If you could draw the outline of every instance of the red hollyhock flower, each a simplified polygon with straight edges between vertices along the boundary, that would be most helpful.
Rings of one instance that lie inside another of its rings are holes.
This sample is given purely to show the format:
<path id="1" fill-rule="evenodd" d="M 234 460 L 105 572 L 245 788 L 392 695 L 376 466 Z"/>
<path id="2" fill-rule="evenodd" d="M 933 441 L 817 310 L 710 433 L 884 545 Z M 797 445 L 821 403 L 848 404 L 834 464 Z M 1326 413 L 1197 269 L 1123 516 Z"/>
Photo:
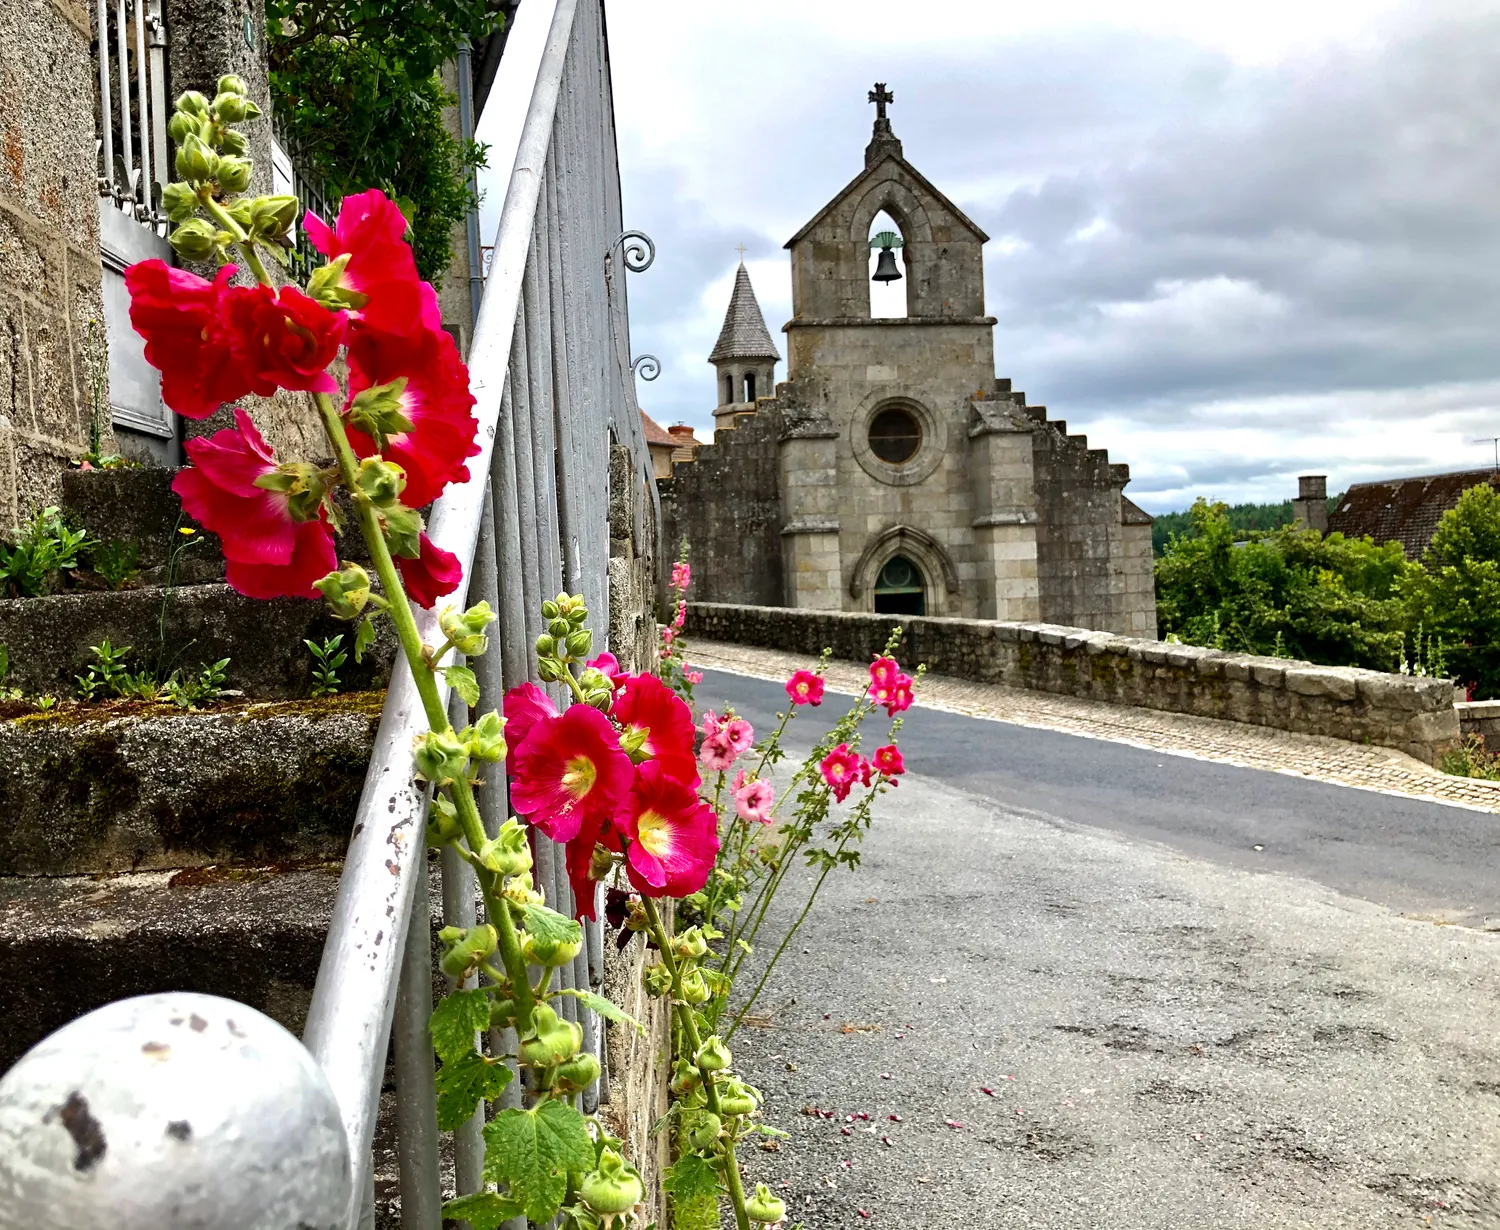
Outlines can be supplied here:
<path id="1" fill-rule="evenodd" d="M 211 283 L 189 272 L 167 266 L 163 261 L 154 259 L 137 263 L 126 269 L 125 282 L 131 298 L 130 317 L 133 328 L 145 339 L 145 359 L 162 373 L 162 397 L 167 406 L 184 417 L 201 419 L 215 412 L 222 404 L 236 399 L 251 391 L 251 382 L 239 358 L 231 353 L 224 303 L 236 266 L 222 266 Z"/>
<path id="2" fill-rule="evenodd" d="M 893 686 L 900 673 L 898 663 L 891 657 L 878 657 L 870 664 L 869 673 L 872 686 Z"/>
<path id="3" fill-rule="evenodd" d="M 892 681 L 877 684 L 872 682 L 870 696 L 876 704 L 884 706 L 889 716 L 894 716 L 910 707 L 914 700 L 913 679 L 902 673 L 897 673 Z"/>
<path id="4" fill-rule="evenodd" d="M 413 424 L 412 430 L 391 435 L 384 451 L 370 435 L 350 424 L 347 432 L 352 446 L 359 457 L 381 454 L 404 470 L 407 482 L 400 499 L 407 507 L 421 508 L 435 500 L 447 484 L 469 481 L 466 459 L 481 451 L 475 440 L 478 428 L 467 370 L 450 335 L 440 330 L 401 336 L 364 330 L 355 332 L 349 345 L 350 403 L 363 390 L 405 378 L 406 384 L 398 398 L 402 415 Z"/>
<path id="5" fill-rule="evenodd" d="M 278 469 L 275 457 L 245 410 L 235 408 L 237 427 L 187 441 L 184 447 L 194 464 L 180 471 L 172 485 L 190 516 L 218 535 L 227 564 L 226 579 L 236 589 L 256 599 L 289 596 L 318 597 L 311 583 L 337 568 L 336 550 L 321 505 L 314 519 L 298 521 L 292 515 L 287 494 L 256 487 L 255 480 Z"/>
<path id="6" fill-rule="evenodd" d="M 657 762 L 649 761 L 636 767 L 634 781 L 619 822 L 627 844 L 627 876 L 642 895 L 684 897 L 702 889 L 714 864 L 719 845 L 715 812 L 692 788 L 668 776 Z"/>
<path id="7" fill-rule="evenodd" d="M 825 686 L 825 682 L 822 677 L 808 670 L 797 670 L 784 686 L 794 705 L 809 704 L 815 706 L 821 704 Z"/>
<path id="8" fill-rule="evenodd" d="M 590 874 L 594 849 L 601 841 L 617 841 L 603 819 L 585 820 L 577 836 L 565 845 L 565 859 L 569 880 L 575 899 L 574 917 L 579 920 L 596 918 L 596 893 L 597 883 Z"/>
<path id="9" fill-rule="evenodd" d="M 456 555 L 434 545 L 424 531 L 419 538 L 420 555 L 416 560 L 396 555 L 395 561 L 409 596 L 422 607 L 432 608 L 441 597 L 455 591 L 462 579 L 462 567 Z"/>
<path id="10" fill-rule="evenodd" d="M 631 786 L 633 767 L 629 758 L 619 747 L 617 734 L 605 715 L 586 705 L 573 705 L 559 716 L 535 722 L 515 753 L 515 776 L 510 790 L 516 810 L 555 842 L 573 841 L 587 820 L 608 819 L 618 808 Z"/>
<path id="11" fill-rule="evenodd" d="M 336 225 L 332 228 L 310 211 L 303 218 L 310 244 L 333 260 L 346 254 L 350 257 L 339 280 L 342 287 L 367 297 L 368 302 L 350 313 L 359 327 L 404 335 L 441 330 L 441 314 L 433 287 L 419 279 L 412 250 L 404 239 L 407 223 L 398 206 L 378 189 L 343 197 Z"/>
<path id="12" fill-rule="evenodd" d="M 904 761 L 902 753 L 896 745 L 892 744 L 876 749 L 871 758 L 874 768 L 881 774 L 889 778 L 894 778 L 904 774 Z"/>
<path id="13" fill-rule="evenodd" d="M 348 319 L 343 312 L 331 312 L 292 286 L 274 289 L 260 284 L 250 288 L 233 287 L 226 300 L 232 345 L 249 378 L 251 391 L 261 396 L 271 396 L 278 388 L 325 393 L 338 393 L 338 384 L 327 370 L 343 341 Z"/>
<path id="14" fill-rule="evenodd" d="M 630 746 L 630 736 L 644 737 L 639 749 L 660 764 L 664 773 L 688 786 L 696 787 L 700 780 L 694 756 L 695 727 L 688 705 L 653 674 L 625 675 L 610 711 L 622 728 L 622 738 Z"/>
<path id="15" fill-rule="evenodd" d="M 837 802 L 844 802 L 855 783 L 861 775 L 863 759 L 845 743 L 837 746 L 820 763 L 821 774 L 831 789 Z"/>
<path id="16" fill-rule="evenodd" d="M 529 680 L 508 691 L 503 698 L 503 711 L 506 722 L 505 730 L 508 747 L 506 770 L 509 775 L 515 776 L 515 756 L 517 750 L 531 730 L 541 720 L 558 717 L 558 710 L 549 696 Z"/>

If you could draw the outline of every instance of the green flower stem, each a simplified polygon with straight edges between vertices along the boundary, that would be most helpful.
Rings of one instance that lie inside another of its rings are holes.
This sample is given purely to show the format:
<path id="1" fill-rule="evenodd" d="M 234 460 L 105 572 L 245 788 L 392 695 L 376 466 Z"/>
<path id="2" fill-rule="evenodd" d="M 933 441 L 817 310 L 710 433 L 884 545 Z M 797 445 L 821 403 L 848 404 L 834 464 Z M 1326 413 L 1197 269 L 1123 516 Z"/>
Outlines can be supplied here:
<path id="1" fill-rule="evenodd" d="M 672 953 L 669 940 L 654 901 L 650 897 L 641 896 L 652 938 L 671 977 L 674 1006 L 686 1045 L 695 1058 L 702 1045 L 691 1005 L 682 997 L 682 972 Z M 732 1137 L 726 1140 L 724 1168 L 738 1230 L 749 1230 L 750 1224 Z M 700 1068 L 709 1111 L 723 1117 L 713 1071 Z"/>
<path id="2" fill-rule="evenodd" d="M 358 496 L 357 475 L 359 463 L 347 439 L 342 420 L 329 395 L 318 393 L 312 396 L 335 453 L 343 482 L 354 497 L 357 518 L 388 602 L 390 615 L 419 693 L 430 728 L 439 733 L 452 729 L 438 690 L 435 673 L 424 657 L 422 639 L 374 507 Z M 496 927 L 502 962 L 512 982 L 517 1008 L 517 1029 L 522 1037 L 531 1025 L 534 999 L 510 903 L 499 893 L 499 877 L 480 866 L 476 870 L 490 923 Z M 476 853 L 486 839 L 471 785 L 466 779 L 453 782 L 449 790 L 469 849 Z"/>
<path id="3" fill-rule="evenodd" d="M 269 286 L 273 285 L 267 270 L 246 233 L 227 211 L 211 197 L 201 201 L 205 210 L 221 228 L 233 236 L 252 271 L 261 284 Z"/>

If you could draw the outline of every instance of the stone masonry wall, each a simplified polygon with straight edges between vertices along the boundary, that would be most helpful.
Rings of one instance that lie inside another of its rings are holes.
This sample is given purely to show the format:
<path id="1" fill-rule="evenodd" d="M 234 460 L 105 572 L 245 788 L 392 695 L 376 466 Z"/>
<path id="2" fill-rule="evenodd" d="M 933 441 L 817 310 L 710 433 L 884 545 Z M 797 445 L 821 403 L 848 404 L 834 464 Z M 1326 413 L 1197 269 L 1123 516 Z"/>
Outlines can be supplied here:
<path id="1" fill-rule="evenodd" d="M 681 540 L 686 537 L 694 570 L 694 592 L 706 601 L 773 605 L 783 601 L 782 526 L 779 473 L 780 415 L 765 407 L 756 413 L 738 416 L 733 430 L 716 432 L 715 443 L 697 448 L 692 462 L 674 465 L 672 477 L 659 483 L 662 519 L 663 568 L 676 559 Z"/>
<path id="2" fill-rule="evenodd" d="M 0 6 L 0 529 L 56 498 L 65 463 L 87 450 L 95 367 L 103 369 L 104 357 L 94 123 L 95 71 L 90 52 L 90 9 L 79 0 L 12 0 Z M 104 373 L 99 370 L 105 439 L 110 436 Z M 100 340 L 92 353 L 88 344 L 90 321 Z"/>
<path id="3" fill-rule="evenodd" d="M 904 664 L 925 663 L 933 672 L 960 678 L 1245 723 L 1396 748 L 1430 764 L 1459 736 L 1451 682 L 1237 654 L 1053 625 L 871 615 L 692 602 L 688 610 L 687 635 L 811 654 L 830 646 L 836 657 L 866 662 L 878 653 L 895 624 L 906 631 L 900 657 Z"/>

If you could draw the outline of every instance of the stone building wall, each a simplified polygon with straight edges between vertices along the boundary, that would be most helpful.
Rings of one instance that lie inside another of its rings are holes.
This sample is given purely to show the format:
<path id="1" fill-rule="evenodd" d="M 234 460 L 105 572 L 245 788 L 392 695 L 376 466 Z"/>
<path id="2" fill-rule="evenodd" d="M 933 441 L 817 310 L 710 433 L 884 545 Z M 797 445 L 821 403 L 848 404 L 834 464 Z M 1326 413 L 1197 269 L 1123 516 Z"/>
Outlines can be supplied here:
<path id="1" fill-rule="evenodd" d="M 925 663 L 932 672 L 966 679 L 1238 722 L 1395 748 L 1432 765 L 1460 734 L 1451 681 L 1228 653 L 1200 647 L 1132 638 L 1075 627 L 689 603 L 686 635 L 815 655 L 828 646 L 838 658 L 867 663 L 881 651 L 894 625 L 905 631 L 899 655 L 904 664 Z"/>
<path id="2" fill-rule="evenodd" d="M 781 415 L 769 407 L 756 414 L 738 417 L 733 431 L 718 431 L 712 444 L 697 447 L 692 462 L 674 464 L 672 477 L 658 484 L 661 502 L 663 569 L 676 559 L 681 539 L 688 539 L 689 558 L 694 568 L 693 594 L 707 601 L 732 601 L 775 606 L 784 601 L 779 445 Z"/>
<path id="3" fill-rule="evenodd" d="M 90 9 L 78 0 L 10 0 L 0 7 L 0 528 L 8 527 L 37 507 L 58 501 L 61 475 L 69 460 L 86 451 L 97 379 L 106 445 L 110 438 L 105 363 L 93 105 L 96 75 L 90 52 Z M 97 348 L 89 346 L 90 328 L 97 330 Z"/>

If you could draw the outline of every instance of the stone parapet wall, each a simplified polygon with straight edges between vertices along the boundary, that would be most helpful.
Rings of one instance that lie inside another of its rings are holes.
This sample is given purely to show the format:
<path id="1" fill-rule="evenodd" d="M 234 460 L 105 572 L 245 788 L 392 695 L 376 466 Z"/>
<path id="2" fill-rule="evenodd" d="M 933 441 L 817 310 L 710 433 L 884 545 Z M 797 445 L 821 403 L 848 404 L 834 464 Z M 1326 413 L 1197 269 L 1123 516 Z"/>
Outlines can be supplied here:
<path id="1" fill-rule="evenodd" d="M 905 630 L 900 658 L 907 667 L 922 662 L 935 673 L 972 680 L 1250 724 L 1395 748 L 1431 765 L 1459 735 L 1451 682 L 1238 654 L 1055 625 L 876 615 L 706 603 L 689 603 L 687 635 L 815 655 L 828 646 L 838 658 L 867 662 L 882 649 L 894 625 Z"/>
<path id="2" fill-rule="evenodd" d="M 1500 749 L 1500 700 L 1470 702 L 1466 701 L 1455 702 L 1454 707 L 1463 736 L 1478 735 L 1486 750 L 1493 754 Z"/>

